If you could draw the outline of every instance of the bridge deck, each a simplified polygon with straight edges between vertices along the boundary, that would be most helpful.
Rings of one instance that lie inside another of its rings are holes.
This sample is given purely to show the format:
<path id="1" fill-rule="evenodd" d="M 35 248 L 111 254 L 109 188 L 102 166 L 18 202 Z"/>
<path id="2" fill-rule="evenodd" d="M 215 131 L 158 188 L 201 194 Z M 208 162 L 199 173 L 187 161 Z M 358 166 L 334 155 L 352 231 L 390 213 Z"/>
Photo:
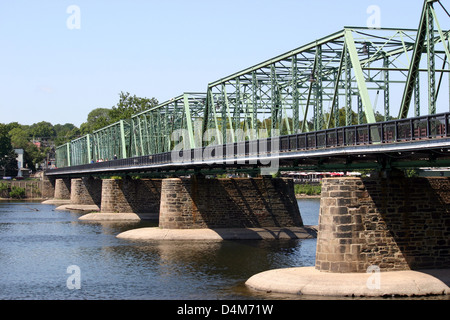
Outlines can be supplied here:
<path id="1" fill-rule="evenodd" d="M 210 170 L 215 169 L 219 171 L 247 170 L 270 166 L 276 170 L 311 169 L 318 170 L 323 169 L 380 168 L 432 166 L 450 166 L 450 113 L 348 127 L 243 142 L 186 150 L 175 151 L 151 155 L 56 169 L 47 171 L 48 176 L 137 173 L 172 174 L 184 174 L 190 170 Z"/>

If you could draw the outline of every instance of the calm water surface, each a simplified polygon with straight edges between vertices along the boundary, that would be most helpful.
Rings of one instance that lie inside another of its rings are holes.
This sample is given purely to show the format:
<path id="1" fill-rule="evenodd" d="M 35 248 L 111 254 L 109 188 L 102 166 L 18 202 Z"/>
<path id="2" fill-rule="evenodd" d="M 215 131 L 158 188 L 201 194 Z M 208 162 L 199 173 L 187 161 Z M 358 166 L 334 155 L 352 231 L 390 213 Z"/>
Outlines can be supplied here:
<path id="1" fill-rule="evenodd" d="M 148 223 L 127 224 L 107 223 L 87 223 L 78 221 L 80 214 L 71 212 L 55 211 L 56 206 L 37 203 L 0 203 L 0 299 L 42 299 L 49 300 L 72 299 L 163 299 L 167 300 L 218 299 L 283 299 L 292 297 L 270 296 L 248 290 L 243 283 L 254 274 L 272 269 L 290 267 L 313 266 L 315 261 L 316 240 L 274 241 L 179 242 L 133 242 L 116 238 L 117 234 L 130 229 L 152 226 Z M 305 224 L 318 225 L 319 200 L 301 200 L 299 204 Z M 72 274 L 67 272 L 67 268 L 73 265 L 80 267 L 80 290 L 68 290 L 67 281 Z"/>

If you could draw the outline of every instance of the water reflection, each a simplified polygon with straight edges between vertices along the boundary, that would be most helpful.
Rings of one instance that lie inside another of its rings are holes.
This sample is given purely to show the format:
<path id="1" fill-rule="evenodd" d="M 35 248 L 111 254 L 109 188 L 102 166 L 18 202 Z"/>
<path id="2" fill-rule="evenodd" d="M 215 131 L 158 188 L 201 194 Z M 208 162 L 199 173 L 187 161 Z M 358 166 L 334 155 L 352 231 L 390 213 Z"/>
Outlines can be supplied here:
<path id="1" fill-rule="evenodd" d="M 0 299 L 249 299 L 259 299 L 272 298 L 259 293 L 250 292 L 244 285 L 245 281 L 254 274 L 271 269 L 298 266 L 310 266 L 314 264 L 316 240 L 264 241 L 230 241 L 218 242 L 196 241 L 191 242 L 177 241 L 157 241 L 141 242 L 116 239 L 116 235 L 131 229 L 158 225 L 154 223 L 88 223 L 77 220 L 81 214 L 55 210 L 54 206 L 35 203 L 0 203 L 0 210 L 0 279 Z M 69 290 L 66 286 L 67 266 L 78 265 L 81 271 L 81 290 Z"/>

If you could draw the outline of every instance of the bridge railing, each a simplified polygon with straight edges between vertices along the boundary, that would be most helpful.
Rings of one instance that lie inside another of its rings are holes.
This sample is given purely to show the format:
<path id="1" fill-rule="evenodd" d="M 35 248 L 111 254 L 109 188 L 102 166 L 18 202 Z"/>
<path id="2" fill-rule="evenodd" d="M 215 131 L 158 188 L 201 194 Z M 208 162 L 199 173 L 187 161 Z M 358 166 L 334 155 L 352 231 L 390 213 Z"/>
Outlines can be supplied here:
<path id="1" fill-rule="evenodd" d="M 46 174 L 62 174 L 70 172 L 121 170 L 133 170 L 140 167 L 157 167 L 161 165 L 194 165 L 209 162 L 231 161 L 248 158 L 270 157 L 285 153 L 302 153 L 307 156 L 308 151 L 323 149 L 343 148 L 353 146 L 380 144 L 391 144 L 403 142 L 450 137 L 450 113 L 441 114 L 372 124 L 357 125 L 353 126 L 299 134 L 234 143 L 217 146 L 210 146 L 196 149 L 175 151 L 158 154 L 103 162 L 51 170 Z"/>

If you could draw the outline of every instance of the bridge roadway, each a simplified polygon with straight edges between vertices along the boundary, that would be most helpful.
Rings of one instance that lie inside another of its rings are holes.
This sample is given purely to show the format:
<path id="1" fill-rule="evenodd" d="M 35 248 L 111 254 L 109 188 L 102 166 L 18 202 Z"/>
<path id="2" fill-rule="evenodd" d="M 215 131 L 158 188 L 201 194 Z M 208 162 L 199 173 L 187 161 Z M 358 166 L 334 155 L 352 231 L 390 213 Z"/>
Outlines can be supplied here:
<path id="1" fill-rule="evenodd" d="M 181 150 L 158 154 L 48 170 L 46 174 L 51 177 L 72 177 L 92 175 L 125 175 L 140 174 L 157 176 L 170 175 L 175 176 L 198 172 L 210 173 L 237 172 L 250 172 L 265 169 L 268 175 L 277 171 L 298 170 L 345 170 L 370 168 L 375 169 L 434 167 L 450 167 L 450 113 L 443 114 L 353 126 L 265 139 L 186 150 Z"/>

